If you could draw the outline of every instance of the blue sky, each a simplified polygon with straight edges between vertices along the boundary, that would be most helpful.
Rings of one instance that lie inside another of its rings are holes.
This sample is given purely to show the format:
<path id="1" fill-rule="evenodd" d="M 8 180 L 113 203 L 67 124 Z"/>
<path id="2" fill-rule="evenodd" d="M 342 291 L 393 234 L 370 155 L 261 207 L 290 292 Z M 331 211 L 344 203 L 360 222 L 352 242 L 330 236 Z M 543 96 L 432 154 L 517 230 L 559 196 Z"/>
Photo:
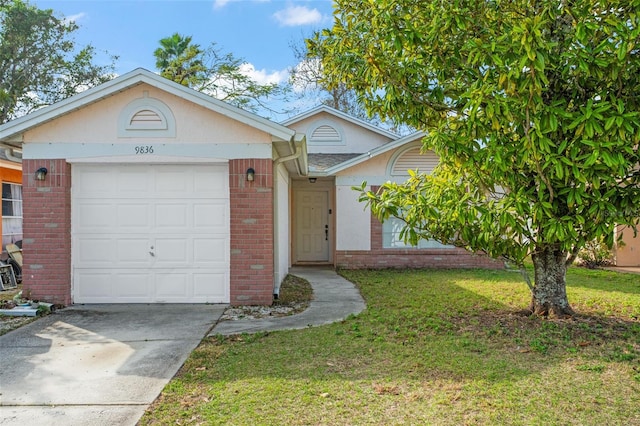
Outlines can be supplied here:
<path id="1" fill-rule="evenodd" d="M 74 37 L 80 45 L 91 44 L 99 51 L 106 51 L 120 57 L 116 63 L 116 73 L 122 74 L 139 67 L 155 71 L 153 52 L 158 46 L 158 40 L 176 33 L 193 36 L 193 42 L 205 47 L 214 42 L 222 51 L 244 59 L 249 65 L 249 73 L 260 82 L 279 82 L 287 77 L 286 70 L 297 63 L 290 47 L 291 42 L 299 42 L 314 31 L 331 26 L 333 9 L 331 0 L 142 0 L 30 0 L 31 3 L 42 9 L 53 9 L 58 16 L 63 15 L 68 19 L 74 20 L 80 27 Z"/>

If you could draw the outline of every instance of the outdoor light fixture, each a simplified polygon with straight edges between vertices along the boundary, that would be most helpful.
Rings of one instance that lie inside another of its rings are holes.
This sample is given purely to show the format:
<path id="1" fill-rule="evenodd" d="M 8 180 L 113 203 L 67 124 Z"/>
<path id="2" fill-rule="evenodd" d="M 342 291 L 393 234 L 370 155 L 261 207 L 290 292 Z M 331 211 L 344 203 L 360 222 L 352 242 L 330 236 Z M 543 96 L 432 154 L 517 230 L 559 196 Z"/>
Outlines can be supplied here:
<path id="1" fill-rule="evenodd" d="M 246 173 L 246 177 L 247 181 L 251 182 L 254 181 L 255 174 L 255 170 L 253 168 L 249 168 Z"/>
<path id="2" fill-rule="evenodd" d="M 310 183 L 316 183 L 317 179 L 318 178 L 312 177 L 308 179 Z"/>
<path id="3" fill-rule="evenodd" d="M 40 167 L 35 173 L 35 179 L 39 181 L 43 181 L 48 171 L 47 168 L 43 167 Z"/>

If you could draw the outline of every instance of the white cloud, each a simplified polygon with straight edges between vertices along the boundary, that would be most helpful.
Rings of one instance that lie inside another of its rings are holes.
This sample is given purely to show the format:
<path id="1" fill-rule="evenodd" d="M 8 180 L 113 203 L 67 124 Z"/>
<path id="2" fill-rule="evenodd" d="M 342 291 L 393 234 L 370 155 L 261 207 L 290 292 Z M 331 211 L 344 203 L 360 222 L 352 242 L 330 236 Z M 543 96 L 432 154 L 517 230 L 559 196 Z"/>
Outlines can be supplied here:
<path id="1" fill-rule="evenodd" d="M 300 26 L 318 23 L 322 21 L 322 14 L 316 9 L 310 9 L 304 6 L 290 6 L 273 14 L 274 18 L 283 26 Z"/>
<path id="2" fill-rule="evenodd" d="M 74 22 L 72 23 L 76 23 L 87 16 L 87 14 L 83 12 L 72 15 L 64 17 L 64 23 L 68 24 Z"/>
<path id="3" fill-rule="evenodd" d="M 215 9 L 219 9 L 222 8 L 228 4 L 230 0 L 215 0 L 213 4 L 213 8 Z"/>
<path id="4" fill-rule="evenodd" d="M 243 0 L 214 0 L 213 4 L 213 8 L 216 9 L 220 9 L 224 7 L 231 2 L 236 2 L 241 1 Z M 264 2 L 268 2 L 271 0 L 254 0 L 252 1 L 257 2 L 261 3 Z"/>
<path id="5" fill-rule="evenodd" d="M 245 63 L 240 66 L 240 71 L 244 74 L 248 76 L 253 80 L 262 85 L 267 84 L 272 84 L 274 83 L 279 84 L 287 81 L 289 76 L 288 70 L 284 70 L 268 72 L 266 69 L 257 70 L 253 64 L 249 63 Z"/>

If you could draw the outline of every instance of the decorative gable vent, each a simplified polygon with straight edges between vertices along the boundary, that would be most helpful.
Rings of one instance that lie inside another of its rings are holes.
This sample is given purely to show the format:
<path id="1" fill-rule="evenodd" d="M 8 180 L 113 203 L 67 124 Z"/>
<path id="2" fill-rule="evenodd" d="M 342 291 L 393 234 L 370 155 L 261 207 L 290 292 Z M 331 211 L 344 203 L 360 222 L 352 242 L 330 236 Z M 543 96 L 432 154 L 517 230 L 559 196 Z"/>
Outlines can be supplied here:
<path id="1" fill-rule="evenodd" d="M 141 110 L 134 114 L 129 123 L 130 128 L 158 129 L 166 129 L 166 120 L 156 111 L 149 109 Z"/>
<path id="2" fill-rule="evenodd" d="M 345 142 L 342 135 L 341 131 L 335 126 L 333 124 L 321 123 L 311 131 L 310 137 L 308 140 L 309 144 L 324 145 L 344 145 Z"/>
<path id="3" fill-rule="evenodd" d="M 428 151 L 423 154 L 419 153 L 421 148 L 417 147 L 406 150 L 397 157 L 391 168 L 391 175 L 397 175 L 408 176 L 408 170 L 417 170 L 422 173 L 432 173 L 439 161 L 438 156 L 432 151 Z"/>
<path id="4" fill-rule="evenodd" d="M 341 140 L 341 136 L 339 132 L 334 128 L 328 125 L 321 125 L 312 132 L 311 138 L 312 140 L 329 141 L 337 142 Z"/>
<path id="5" fill-rule="evenodd" d="M 121 111 L 118 122 L 118 137 L 134 138 L 139 137 L 167 138 L 176 136 L 176 130 L 175 119 L 169 107 L 161 101 L 157 99 L 148 97 L 148 91 L 143 91 L 143 97 L 135 100 L 130 103 Z"/>

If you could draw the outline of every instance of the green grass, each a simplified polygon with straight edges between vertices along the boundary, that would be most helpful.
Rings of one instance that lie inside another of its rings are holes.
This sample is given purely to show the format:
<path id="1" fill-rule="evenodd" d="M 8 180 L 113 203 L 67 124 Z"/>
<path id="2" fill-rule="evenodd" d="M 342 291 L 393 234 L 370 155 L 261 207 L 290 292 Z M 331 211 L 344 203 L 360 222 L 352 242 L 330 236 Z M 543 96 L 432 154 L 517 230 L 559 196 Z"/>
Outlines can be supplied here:
<path id="1" fill-rule="evenodd" d="M 517 314 L 528 305 L 529 294 L 518 273 L 503 271 L 343 271 L 346 277 L 357 284 L 367 302 L 367 310 L 340 323 L 303 330 L 211 338 L 201 344 L 142 419 L 141 424 L 321 425 L 432 425 L 497 424 L 524 425 L 640 425 L 640 276 L 572 268 L 567 276 L 570 301 L 580 315 L 571 320 L 545 320 Z"/>

